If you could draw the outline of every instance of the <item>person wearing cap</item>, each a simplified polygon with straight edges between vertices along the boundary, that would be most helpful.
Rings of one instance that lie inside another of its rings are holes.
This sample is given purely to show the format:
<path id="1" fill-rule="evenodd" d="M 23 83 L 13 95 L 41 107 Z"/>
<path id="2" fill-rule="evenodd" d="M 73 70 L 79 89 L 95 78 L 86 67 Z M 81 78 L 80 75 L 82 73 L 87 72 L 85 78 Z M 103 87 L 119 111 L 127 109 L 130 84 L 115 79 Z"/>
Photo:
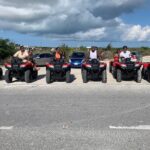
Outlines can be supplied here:
<path id="1" fill-rule="evenodd" d="M 18 51 L 12 56 L 15 57 L 16 57 L 22 60 L 24 61 L 22 62 L 26 62 L 29 56 L 28 52 L 27 52 L 23 46 L 21 46 L 19 51 Z"/>
<path id="2" fill-rule="evenodd" d="M 99 53 L 98 52 L 98 48 L 93 46 L 92 48 L 91 46 L 90 52 L 89 50 L 86 56 L 86 60 L 93 59 L 100 59 L 101 57 Z"/>
<path id="3" fill-rule="evenodd" d="M 131 52 L 129 51 L 127 46 L 123 46 L 123 50 L 121 51 L 119 55 L 121 59 L 122 58 L 126 58 L 124 59 L 131 58 Z"/>

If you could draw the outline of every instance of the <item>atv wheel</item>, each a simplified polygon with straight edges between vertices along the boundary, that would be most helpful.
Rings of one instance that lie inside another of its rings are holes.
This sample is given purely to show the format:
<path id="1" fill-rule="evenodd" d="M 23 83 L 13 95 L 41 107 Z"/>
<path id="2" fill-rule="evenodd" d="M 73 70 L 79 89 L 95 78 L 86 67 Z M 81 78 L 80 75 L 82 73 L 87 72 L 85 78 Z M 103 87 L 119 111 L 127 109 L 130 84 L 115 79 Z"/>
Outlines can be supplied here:
<path id="1" fill-rule="evenodd" d="M 33 79 L 35 79 L 36 80 L 38 76 L 38 71 L 34 71 Z"/>
<path id="2" fill-rule="evenodd" d="M 102 75 L 102 81 L 103 83 L 107 83 L 107 75 L 106 70 L 103 70 Z"/>
<path id="3" fill-rule="evenodd" d="M 112 73 L 112 65 L 110 64 L 109 68 L 109 72 Z"/>
<path id="4" fill-rule="evenodd" d="M 31 70 L 26 70 L 25 73 L 25 81 L 26 83 L 30 83 L 31 81 Z"/>
<path id="5" fill-rule="evenodd" d="M 83 83 L 87 83 L 88 81 L 87 76 L 87 72 L 84 68 L 82 71 L 82 75 Z"/>
<path id="6" fill-rule="evenodd" d="M 52 82 L 52 78 L 51 80 L 52 77 L 51 72 L 52 71 L 48 70 L 46 72 L 46 83 L 48 84 Z"/>
<path id="7" fill-rule="evenodd" d="M 66 83 L 70 83 L 70 79 L 71 81 L 70 76 L 70 71 L 67 71 L 66 74 Z"/>
<path id="8" fill-rule="evenodd" d="M 1 68 L 0 69 L 0 80 L 2 80 L 3 74 L 3 72 Z"/>
<path id="9" fill-rule="evenodd" d="M 136 81 L 137 83 L 141 83 L 142 79 L 142 74 L 140 68 L 138 71 L 137 69 Z"/>
<path id="10" fill-rule="evenodd" d="M 148 70 L 147 77 L 148 82 L 150 82 L 150 70 Z"/>
<path id="11" fill-rule="evenodd" d="M 121 82 L 122 80 L 122 73 L 120 69 L 117 69 L 117 82 Z"/>
<path id="12" fill-rule="evenodd" d="M 5 80 L 7 83 L 11 83 L 12 82 L 11 71 L 10 70 L 6 70 L 5 75 Z"/>
<path id="13" fill-rule="evenodd" d="M 116 78 L 116 71 L 114 67 L 112 67 L 112 75 L 115 80 Z"/>

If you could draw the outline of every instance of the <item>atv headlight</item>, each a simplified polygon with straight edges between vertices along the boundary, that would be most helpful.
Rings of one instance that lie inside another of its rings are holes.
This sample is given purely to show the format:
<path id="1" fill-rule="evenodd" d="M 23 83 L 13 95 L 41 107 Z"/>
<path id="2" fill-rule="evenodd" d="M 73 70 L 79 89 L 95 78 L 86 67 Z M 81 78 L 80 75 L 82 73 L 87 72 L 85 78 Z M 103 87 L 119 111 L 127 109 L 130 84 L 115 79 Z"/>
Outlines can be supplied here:
<path id="1" fill-rule="evenodd" d="M 126 66 L 127 68 L 126 64 L 121 64 L 121 67 L 125 68 Z"/>
<path id="2" fill-rule="evenodd" d="M 135 64 L 135 67 L 139 67 L 141 65 L 139 64 Z"/>
<path id="3" fill-rule="evenodd" d="M 25 68 L 26 66 L 26 64 L 21 64 L 20 66 L 21 68 Z"/>

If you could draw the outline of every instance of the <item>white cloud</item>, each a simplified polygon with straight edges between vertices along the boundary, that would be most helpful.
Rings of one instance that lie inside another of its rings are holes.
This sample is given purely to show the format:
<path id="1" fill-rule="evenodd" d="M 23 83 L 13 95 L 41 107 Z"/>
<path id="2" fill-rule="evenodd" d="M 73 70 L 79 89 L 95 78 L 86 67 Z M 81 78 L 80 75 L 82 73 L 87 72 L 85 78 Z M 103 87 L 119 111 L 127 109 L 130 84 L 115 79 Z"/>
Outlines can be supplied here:
<path id="1" fill-rule="evenodd" d="M 93 39 L 116 40 L 120 39 L 125 40 L 146 40 L 149 38 L 150 32 L 149 26 L 145 27 L 141 27 L 140 25 L 125 25 L 121 19 L 119 19 L 120 15 L 132 12 L 136 8 L 142 5 L 145 0 L 110 0 L 74 0 L 25 0 L 27 1 L 21 0 L 0 0 L 0 29 L 4 30 L 8 30 L 15 31 L 20 33 L 33 34 L 43 36 L 47 36 L 53 38 L 66 38 Z"/>
<path id="2" fill-rule="evenodd" d="M 127 41 L 133 41 L 131 40 L 138 41 L 150 41 L 150 26 L 141 27 L 141 25 L 134 25 L 132 26 L 126 26 L 125 30 L 123 31 L 122 40 Z"/>

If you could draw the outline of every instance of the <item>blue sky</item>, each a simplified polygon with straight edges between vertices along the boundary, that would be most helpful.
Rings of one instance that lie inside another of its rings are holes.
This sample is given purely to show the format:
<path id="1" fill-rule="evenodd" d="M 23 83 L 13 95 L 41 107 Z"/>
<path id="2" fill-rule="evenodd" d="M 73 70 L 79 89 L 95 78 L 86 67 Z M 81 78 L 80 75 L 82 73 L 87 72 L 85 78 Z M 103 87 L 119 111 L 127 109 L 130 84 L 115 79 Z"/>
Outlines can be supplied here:
<path id="1" fill-rule="evenodd" d="M 69 0 L 45 0 L 41 1 L 27 0 L 26 2 L 21 0 L 0 0 L 0 38 L 7 38 L 14 42 L 22 45 L 31 46 L 50 46 L 52 47 L 60 45 L 64 43 L 70 46 L 78 46 L 82 45 L 86 46 L 95 45 L 104 47 L 111 42 L 115 46 L 121 46 L 126 44 L 132 47 L 150 46 L 150 21 L 149 17 L 150 13 L 150 2 L 147 0 L 131 0 L 133 1 L 125 0 L 112 0 L 111 2 L 108 0 L 95 0 L 91 2 L 90 0 L 75 0 L 77 1 Z M 86 4 L 83 6 L 82 4 Z"/>

